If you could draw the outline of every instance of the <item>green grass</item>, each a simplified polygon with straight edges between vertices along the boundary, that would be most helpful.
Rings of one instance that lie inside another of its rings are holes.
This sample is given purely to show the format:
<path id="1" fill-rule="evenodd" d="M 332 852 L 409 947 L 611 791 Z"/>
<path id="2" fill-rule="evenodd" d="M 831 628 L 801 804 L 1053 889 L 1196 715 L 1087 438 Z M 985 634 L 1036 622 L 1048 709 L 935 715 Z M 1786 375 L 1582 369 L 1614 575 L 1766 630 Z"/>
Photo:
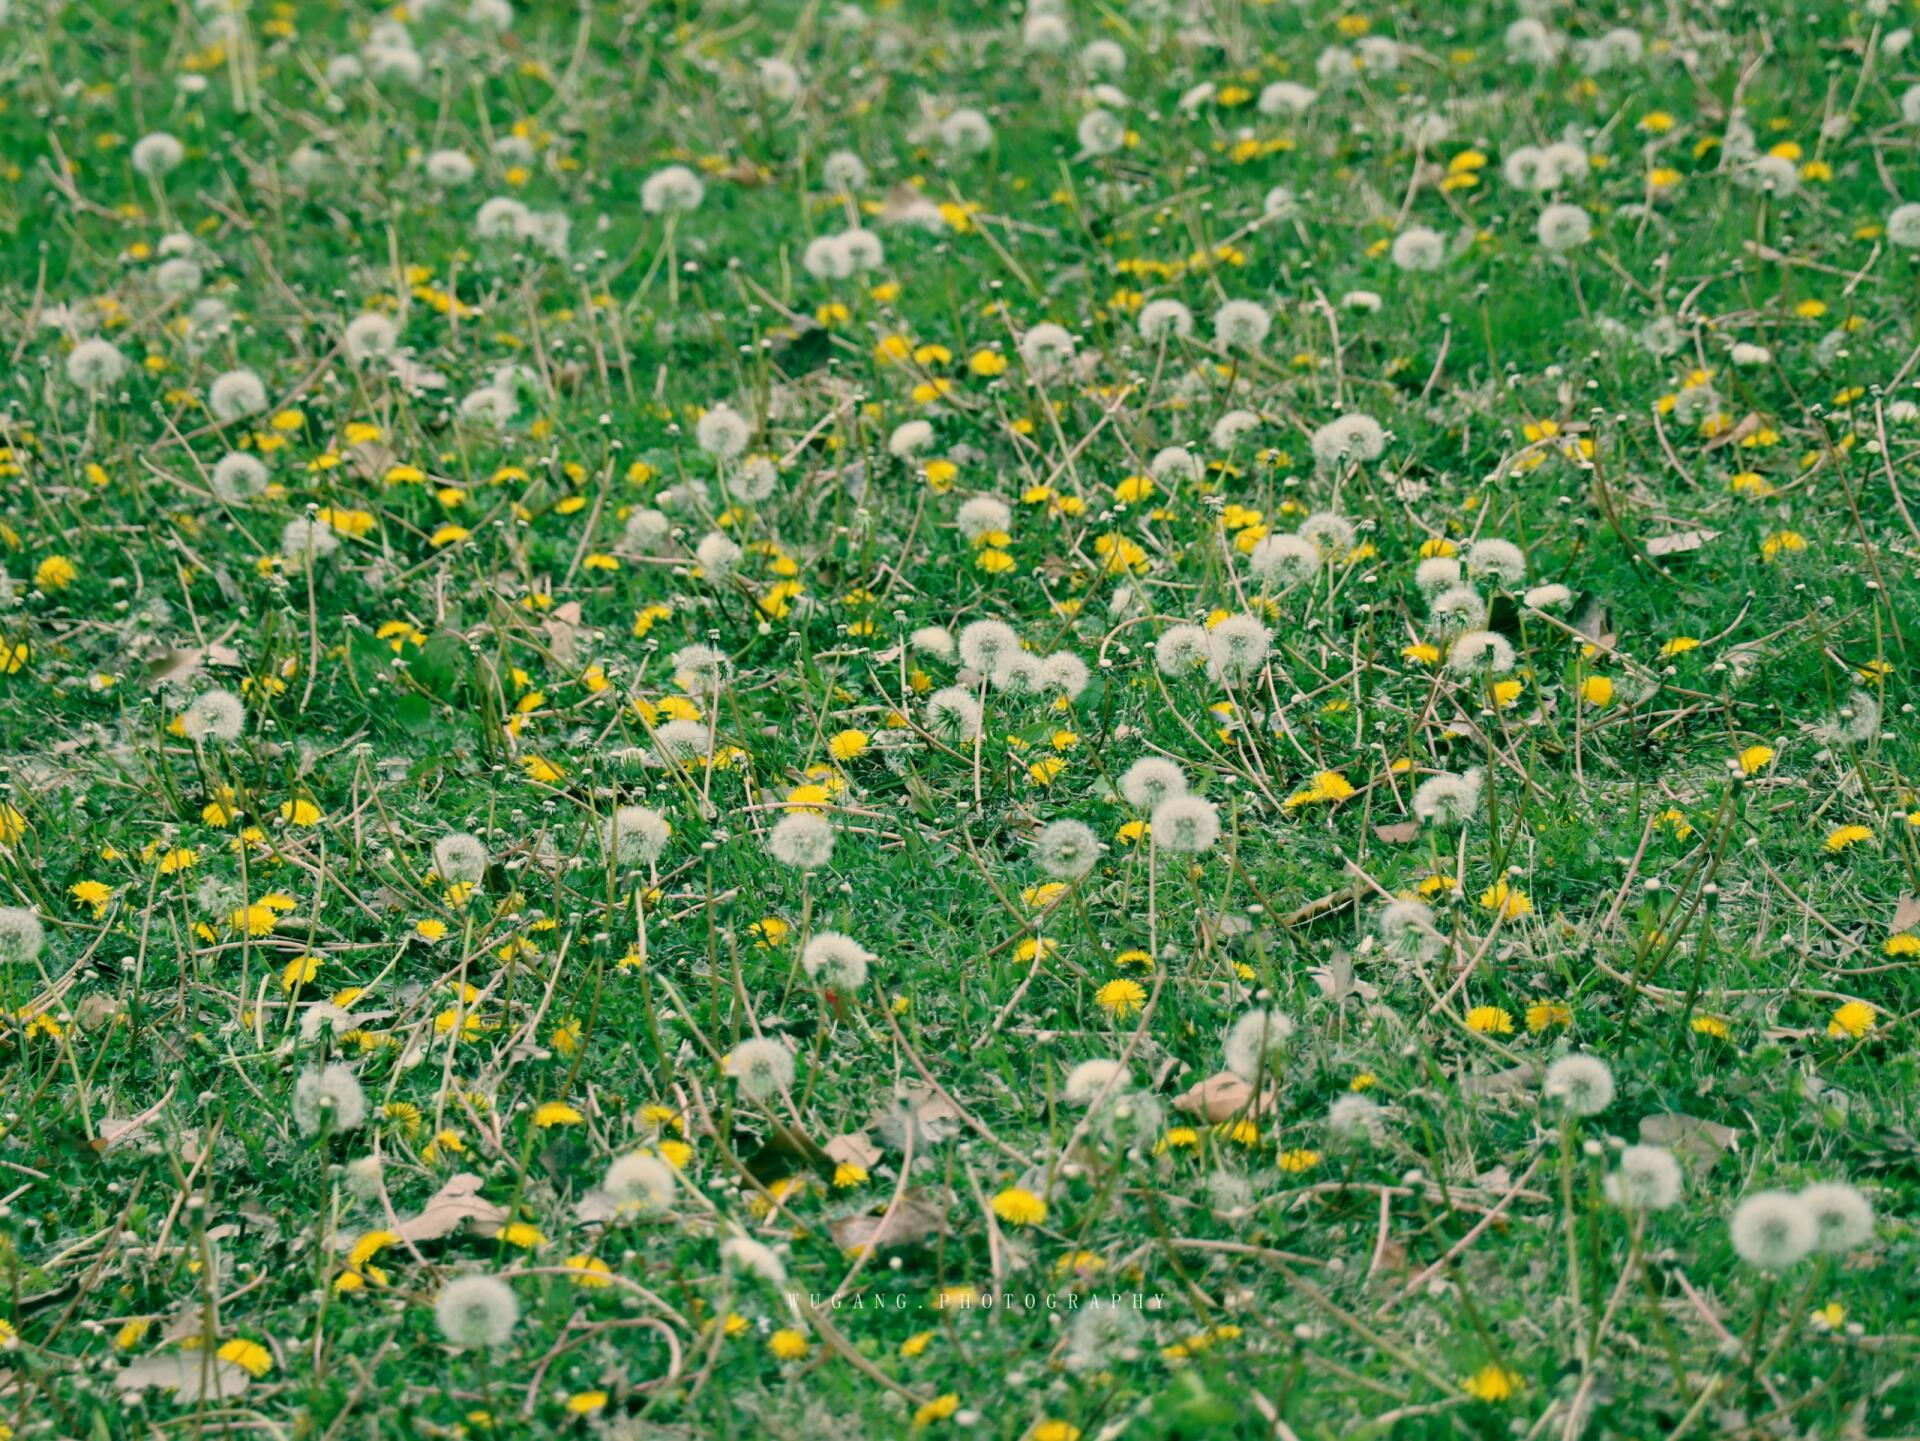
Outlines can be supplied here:
<path id="1" fill-rule="evenodd" d="M 1073 5 L 1065 54 L 1030 53 L 1010 6 L 897 0 L 854 24 L 829 5 L 522 5 L 500 35 L 449 2 L 415 14 L 299 3 L 197 11 L 17 0 L 0 30 L 0 337 L 14 361 L 0 423 L 0 880 L 46 941 L 0 969 L 0 1420 L 16 1436 L 703 1435 L 1892 1437 L 1920 1431 L 1915 1365 L 1920 829 L 1906 631 L 1917 624 L 1915 267 L 1887 218 L 1920 190 L 1901 23 L 1834 3 L 1555 13 L 1575 42 L 1633 26 L 1646 56 L 1600 73 L 1508 59 L 1504 8 Z M 1861 1188 L 1873 1233 L 1768 1274 L 1736 1255 L 1728 1219 L 1744 1196 L 1827 1180 Z M 1415 568 L 1491 537 L 1524 550 L 1525 580 L 1479 587 L 1512 673 L 1455 674 Z M 1003 691 L 908 637 L 991 618 L 1092 673 L 1072 700 Z M 1222 822 L 1217 844 L 1183 856 L 1140 834 L 1120 777 L 1144 755 L 1172 757 Z M 1271 657 L 1243 682 L 1154 666 L 1170 627 L 1252 611 L 1271 629 Z M 1355 544 L 1291 588 L 1252 575 L 1252 542 L 1330 510 L 1358 526 Z M 434 1307 L 449 1280 L 501 1275 L 520 1307 L 505 1345 L 449 1345 Z M 1082 45 L 1119 44 L 1125 148 L 1081 154 Z M 1210 1115 L 1180 1101 L 1225 1068 L 1224 1035 L 1260 1006 L 1297 1027 Z M 1608 1202 L 1622 1143 L 1679 1154 L 1685 1194 L 1654 1214 Z M 726 402 L 779 473 L 763 499 L 695 442 L 698 417 Z M 666 1205 L 609 1216 L 601 1185 L 616 1158 L 665 1149 L 679 1169 Z M 1545 1067 L 1576 1051 L 1610 1063 L 1616 1093 L 1591 1117 L 1542 1095 Z M 422 58 L 421 80 L 322 77 L 400 18 Z M 1060 819 L 1085 821 L 1105 847 L 1087 876 L 1049 889 L 1033 840 Z M 571 221 L 565 257 L 473 227 L 496 194 Z M 1595 168 L 1545 196 L 1503 178 L 1514 149 L 1577 140 Z M 885 245 L 877 271 L 812 278 L 805 247 L 858 217 Z M 1464 828 L 1420 824 L 1410 799 L 1428 775 L 1473 770 L 1487 782 Z M 865 986 L 832 992 L 799 966 L 804 941 L 832 929 L 873 954 Z M 803 806 L 831 820 L 832 863 L 805 874 L 769 854 L 773 824 Z M 620 805 L 657 808 L 673 829 L 657 860 L 620 863 L 601 834 Z M 1315 464 L 1311 433 L 1347 410 L 1387 427 L 1378 460 Z M 351 1071 L 367 1105 L 303 1130 L 295 1086 L 330 1063 Z M 928 695 L 957 682 L 987 705 L 982 744 L 928 734 Z M 758 1036 L 790 1047 L 792 1085 L 757 1097 L 722 1060 Z M 1365 33 L 1405 46 L 1399 67 L 1316 80 L 1316 57 Z M 702 174 L 705 202 L 670 222 L 642 208 L 642 182 L 670 163 Z M 1768 195 L 1727 137 L 1736 105 L 1801 180 Z M 1029 373 L 1019 339 L 1043 321 L 1075 333 L 1079 372 Z M 267 409 L 222 423 L 208 407 L 215 376 L 244 366 L 265 382 Z M 1215 310 L 1255 299 L 1273 327 L 1251 354 L 1213 345 Z M 973 159 L 943 149 L 937 122 L 961 104 L 991 113 L 995 144 Z M 343 348 L 361 313 L 390 315 L 411 375 Z M 96 395 L 68 377 L 84 335 L 110 340 L 129 369 Z M 1562 260 L 1534 229 L 1553 200 L 1585 207 L 1593 236 Z M 180 720 L 209 691 L 242 698 L 240 734 L 194 738 Z M 485 875 L 450 890 L 433 850 L 452 831 L 484 841 Z M 272 488 L 221 499 L 210 475 L 229 451 L 260 455 Z M 1445 239 L 1438 270 L 1400 272 L 1387 246 L 1414 223 Z M 1193 339 L 1142 340 L 1138 309 L 1166 297 L 1192 307 Z M 1260 88 L 1285 77 L 1320 90 L 1300 118 L 1262 116 Z M 975 495 L 1010 506 L 1007 530 L 976 545 L 955 523 Z M 185 147 L 163 179 L 135 173 L 134 143 L 163 130 Z M 310 514 L 342 543 L 309 566 L 280 537 Z M 1089 1113 L 1069 1074 L 1104 1057 L 1127 1071 Z M 1429 900 L 1429 942 L 1382 927 L 1387 901 Z M 744 549 L 732 573 L 701 573 L 693 550 L 718 529 Z M 1131 483 L 1169 445 L 1189 446 L 1204 472 Z M 742 1236 L 776 1249 L 784 1284 L 721 1254 Z M 777 55 L 799 68 L 799 98 L 771 99 L 754 64 Z M 728 657 L 717 686 L 675 676 L 690 645 Z M 514 365 L 510 419 L 461 411 Z M 441 194 L 425 160 L 462 150 L 479 174 Z M 871 172 L 845 197 L 821 179 L 839 149 Z M 663 763 L 659 730 L 696 719 L 695 755 Z M 1329 1121 L 1356 1091 L 1379 1104 L 1370 1134 Z M 672 533 L 623 542 L 628 514 L 656 505 Z M 901 222 L 913 195 L 946 208 L 937 231 Z M 934 439 L 903 458 L 887 442 L 916 418 Z M 1240 440 L 1212 438 L 1230 409 L 1261 417 Z M 1417 148 L 1408 127 L 1431 111 L 1451 133 Z"/>

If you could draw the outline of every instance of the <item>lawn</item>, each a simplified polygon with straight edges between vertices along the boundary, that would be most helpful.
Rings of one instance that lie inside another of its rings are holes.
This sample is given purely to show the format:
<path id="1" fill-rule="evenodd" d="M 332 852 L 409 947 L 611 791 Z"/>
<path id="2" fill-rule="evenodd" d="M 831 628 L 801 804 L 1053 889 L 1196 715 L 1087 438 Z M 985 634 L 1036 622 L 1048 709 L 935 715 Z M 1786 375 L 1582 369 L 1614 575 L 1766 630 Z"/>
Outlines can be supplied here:
<path id="1" fill-rule="evenodd" d="M 12 357 L 0 414 L 0 1441 L 79 1437 L 1140 1438 L 1920 1436 L 1920 779 L 1906 635 L 1920 609 L 1920 80 L 1905 9 L 1885 2 L 1513 8 L 1228 0 L 590 0 L 125 4 L 0 2 L 0 340 Z"/>

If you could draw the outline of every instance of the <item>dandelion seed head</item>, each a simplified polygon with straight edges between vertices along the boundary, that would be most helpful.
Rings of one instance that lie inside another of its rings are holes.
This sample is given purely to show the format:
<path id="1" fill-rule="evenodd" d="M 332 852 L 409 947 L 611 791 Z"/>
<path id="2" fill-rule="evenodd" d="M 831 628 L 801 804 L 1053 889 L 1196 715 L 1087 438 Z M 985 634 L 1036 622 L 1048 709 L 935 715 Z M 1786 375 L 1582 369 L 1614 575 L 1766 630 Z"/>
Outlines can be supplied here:
<path id="1" fill-rule="evenodd" d="M 1087 875 L 1098 862 L 1101 846 L 1093 830 L 1082 822 L 1070 818 L 1051 822 L 1037 834 L 1033 843 L 1036 862 L 1047 875 L 1056 879 L 1077 880 Z"/>
<path id="2" fill-rule="evenodd" d="M 1871 1203 L 1857 1187 L 1844 1182 L 1825 1182 L 1807 1186 L 1798 1193 L 1798 1200 L 1812 1215 L 1817 1234 L 1815 1246 L 1818 1251 L 1836 1254 L 1858 1249 L 1872 1240 L 1874 1233 L 1874 1215 Z"/>
<path id="3" fill-rule="evenodd" d="M 519 1305 L 511 1286 L 504 1280 L 490 1275 L 467 1275 L 448 1282 L 440 1292 L 435 1304 L 435 1319 L 443 1337 L 453 1346 L 474 1350 L 506 1346 L 511 1341 L 519 1319 Z"/>
<path id="4" fill-rule="evenodd" d="M 452 832 L 437 840 L 433 849 L 434 870 L 443 883 L 450 885 L 476 885 L 484 879 L 489 859 L 489 852 L 484 842 L 469 832 Z"/>
<path id="5" fill-rule="evenodd" d="M 795 1074 L 794 1056 L 786 1045 L 776 1039 L 755 1037 L 741 1041 L 726 1059 L 726 1073 L 735 1080 L 742 1093 L 756 1100 L 767 1100 L 791 1088 Z"/>
<path id="6" fill-rule="evenodd" d="M 1637 1144 L 1621 1149 L 1616 1168 L 1605 1179 L 1605 1193 L 1612 1203 L 1625 1209 L 1648 1212 L 1670 1209 L 1680 1201 L 1685 1186 L 1682 1166 L 1669 1149 L 1655 1145 Z"/>
<path id="7" fill-rule="evenodd" d="M 1163 757 L 1149 756 L 1133 762 L 1120 778 L 1119 789 L 1127 802 L 1136 809 L 1151 812 L 1156 810 L 1166 801 L 1188 795 L 1188 781 L 1179 765 Z"/>
<path id="8" fill-rule="evenodd" d="M 291 1109 L 296 1124 L 304 1135 L 315 1135 L 325 1128 L 337 1134 L 355 1130 L 365 1122 L 368 1107 L 364 1091 L 352 1068 L 336 1062 L 303 1071 L 295 1081 Z"/>
<path id="9" fill-rule="evenodd" d="M 835 837 L 831 823 L 821 816 L 808 812 L 797 812 L 784 815 L 768 834 L 768 850 L 778 863 L 796 869 L 809 871 L 824 868 L 832 859 Z"/>
<path id="10" fill-rule="evenodd" d="M 850 936 L 834 931 L 822 931 L 811 937 L 801 952 L 802 965 L 808 976 L 837 992 L 848 993 L 857 991 L 865 985 L 874 955 Z"/>
<path id="11" fill-rule="evenodd" d="M 1600 1058 L 1588 1053 L 1575 1053 L 1560 1058 L 1547 1067 L 1543 1094 L 1558 1102 L 1568 1112 L 1577 1116 L 1593 1116 L 1606 1109 L 1613 1099 L 1615 1084 L 1611 1068 Z"/>
<path id="12" fill-rule="evenodd" d="M 1247 1081 L 1256 1081 L 1269 1068 L 1277 1064 L 1281 1048 L 1294 1035 L 1296 1027 L 1292 1018 L 1277 1010 L 1255 1009 L 1240 1015 L 1226 1033 L 1223 1044 L 1223 1058 L 1226 1069 Z"/>
<path id="13" fill-rule="evenodd" d="M 35 910 L 23 907 L 0 906 L 0 964 L 30 964 L 38 958 L 43 948 L 45 935 L 43 923 Z"/>
<path id="14" fill-rule="evenodd" d="M 1778 1272 L 1789 1269 L 1810 1254 L 1819 1240 L 1819 1226 L 1813 1211 L 1797 1196 L 1787 1191 L 1771 1190 L 1750 1194 L 1739 1203 L 1730 1220 L 1731 1241 L 1737 1254 L 1749 1264 L 1763 1271 Z"/>

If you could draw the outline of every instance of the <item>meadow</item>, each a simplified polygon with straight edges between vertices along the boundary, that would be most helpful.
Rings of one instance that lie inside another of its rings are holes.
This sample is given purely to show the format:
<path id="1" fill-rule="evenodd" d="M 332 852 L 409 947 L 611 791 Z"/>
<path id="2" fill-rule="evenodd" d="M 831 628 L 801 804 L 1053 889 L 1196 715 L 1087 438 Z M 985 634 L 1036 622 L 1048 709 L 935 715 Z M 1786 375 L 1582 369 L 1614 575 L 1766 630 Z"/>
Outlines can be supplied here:
<path id="1" fill-rule="evenodd" d="M 1920 1434 L 1920 774 L 1905 631 L 1920 624 L 1920 84 L 1910 4 L 1331 4 L 1324 0 L 402 0 L 11 1 L 0 8 L 0 851 L 0 1441 L 85 1437 L 1128 1438 L 1887 1438 Z"/>

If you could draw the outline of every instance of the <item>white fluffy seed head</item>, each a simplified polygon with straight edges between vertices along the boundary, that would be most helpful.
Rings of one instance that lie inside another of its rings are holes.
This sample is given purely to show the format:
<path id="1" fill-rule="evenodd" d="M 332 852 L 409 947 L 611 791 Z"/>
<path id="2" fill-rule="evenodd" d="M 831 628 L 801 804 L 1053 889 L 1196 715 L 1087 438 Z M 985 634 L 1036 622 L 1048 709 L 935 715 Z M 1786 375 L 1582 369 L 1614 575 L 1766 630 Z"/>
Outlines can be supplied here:
<path id="1" fill-rule="evenodd" d="M 924 723 L 928 732 L 946 742 L 970 742 L 981 733 L 982 711 L 979 702 L 972 693 L 961 687 L 953 686 L 934 691 L 924 706 Z"/>
<path id="2" fill-rule="evenodd" d="M 854 992 L 865 985 L 874 956 L 852 937 L 836 931 L 824 931 L 812 936 L 801 952 L 801 963 L 809 977 L 838 992 Z"/>
<path id="3" fill-rule="evenodd" d="M 1160 636 L 1155 645 L 1155 663 L 1162 673 L 1170 677 L 1184 676 L 1209 659 L 1211 651 L 1207 632 L 1202 626 L 1182 622 L 1171 627 Z"/>
<path id="4" fill-rule="evenodd" d="M 1629 1145 L 1620 1152 L 1617 1168 L 1606 1177 L 1605 1190 L 1609 1201 L 1625 1210 L 1649 1212 L 1669 1209 L 1680 1201 L 1683 1189 L 1683 1169 L 1671 1151 L 1663 1147 L 1651 1145 Z"/>
<path id="5" fill-rule="evenodd" d="M 1510 589 L 1525 580 L 1527 566 L 1524 552 L 1512 542 L 1496 538 L 1476 540 L 1469 549 L 1466 561 L 1467 572 L 1472 578 L 1490 580 Z"/>
<path id="6" fill-rule="evenodd" d="M 1341 416 L 1319 427 L 1311 438 L 1311 448 L 1321 468 L 1331 468 L 1345 461 L 1364 463 L 1378 459 L 1385 450 L 1385 433 L 1379 422 L 1369 415 L 1356 412 Z"/>
<path id="7" fill-rule="evenodd" d="M 1358 538 L 1357 528 L 1349 518 L 1332 511 L 1319 511 L 1311 514 L 1302 522 L 1299 531 L 1300 536 L 1315 545 L 1323 556 L 1330 560 L 1342 559 L 1355 548 Z"/>
<path id="8" fill-rule="evenodd" d="M 1006 503 L 996 497 L 982 495 L 970 498 L 960 507 L 956 517 L 957 527 L 966 539 L 977 544 L 986 536 L 1010 531 L 1012 524 L 1012 510 Z"/>
<path id="9" fill-rule="evenodd" d="M 1485 621 L 1487 614 L 1487 603 L 1478 591 L 1469 586 L 1455 586 L 1441 592 L 1429 600 L 1429 614 L 1431 622 L 1443 635 L 1458 635 L 1476 628 Z"/>
<path id="10" fill-rule="evenodd" d="M 1577 205 L 1563 203 L 1549 206 L 1542 212 L 1537 227 L 1538 239 L 1543 248 L 1554 253 L 1567 253 L 1586 243 L 1592 233 L 1592 221 L 1588 211 Z"/>
<path id="11" fill-rule="evenodd" d="M 1494 631 L 1476 630 L 1463 633 L 1453 641 L 1448 654 L 1448 668 L 1461 676 L 1478 676 L 1484 674 L 1505 675 L 1513 669 L 1516 658 L 1513 646 L 1505 637 Z"/>
<path id="12" fill-rule="evenodd" d="M 1742 1200 L 1730 1219 L 1730 1237 L 1736 1253 L 1751 1266 L 1774 1273 L 1787 1270 L 1804 1258 L 1819 1241 L 1819 1227 L 1813 1212 L 1799 1197 L 1786 1191 L 1772 1190 L 1753 1193 Z"/>
<path id="13" fill-rule="evenodd" d="M 1224 1061 L 1227 1069 L 1248 1082 L 1254 1081 L 1275 1065 L 1282 1045 L 1294 1034 L 1296 1027 L 1291 1018 L 1278 1010 L 1256 1009 L 1241 1015 L 1228 1030 L 1223 1041 Z"/>
<path id="14" fill-rule="evenodd" d="M 695 557 L 706 579 L 716 583 L 731 575 L 743 555 L 740 546 L 722 532 L 714 531 L 704 536 L 695 548 Z"/>
<path id="15" fill-rule="evenodd" d="M 37 959 L 44 945 L 44 927 L 36 911 L 30 908 L 6 906 L 0 908 L 0 965 L 31 963 Z"/>
<path id="16" fill-rule="evenodd" d="M 133 169 L 139 174 L 152 178 L 162 177 L 178 167 L 185 158 L 185 147 L 178 138 L 168 132 L 154 132 L 143 136 L 131 147 L 130 160 Z"/>
<path id="17" fill-rule="evenodd" d="M 1799 1192 L 1799 1201 L 1811 1212 L 1817 1231 L 1816 1248 L 1823 1252 L 1835 1254 L 1858 1249 L 1872 1240 L 1874 1232 L 1874 1215 L 1871 1203 L 1859 1188 L 1844 1182 L 1825 1182 L 1807 1186 Z"/>
<path id="18" fill-rule="evenodd" d="M 1192 854 L 1207 851 L 1217 840 L 1221 831 L 1218 812 L 1214 804 L 1201 796 L 1179 795 L 1167 799 L 1155 808 L 1150 818 L 1150 836 L 1159 849 L 1177 853 Z"/>
<path id="19" fill-rule="evenodd" d="M 519 1305 L 513 1291 L 506 1281 L 489 1275 L 470 1275 L 450 1281 L 443 1287 L 435 1303 L 435 1318 L 442 1334 L 449 1343 L 465 1349 L 480 1349 L 503 1346 L 511 1340 L 519 1318 Z"/>
<path id="20" fill-rule="evenodd" d="M 1164 757 L 1148 756 L 1134 762 L 1121 777 L 1118 787 L 1126 801 L 1137 810 L 1153 812 L 1170 799 L 1188 795 L 1188 782 L 1179 765 Z"/>
<path id="21" fill-rule="evenodd" d="M 1075 351 L 1075 343 L 1071 332 L 1059 324 L 1048 322 L 1032 326 L 1020 339 L 1019 352 L 1029 371 L 1039 380 L 1055 378 L 1064 372 L 1072 361 Z"/>
<path id="22" fill-rule="evenodd" d="M 611 1162 L 601 1185 L 619 1216 L 630 1217 L 653 1214 L 669 1209 L 674 1199 L 677 1188 L 677 1176 L 672 1166 L 658 1157 L 647 1153 L 631 1153 Z"/>
<path id="23" fill-rule="evenodd" d="M 1271 648 L 1271 636 L 1264 622 L 1251 614 L 1228 616 L 1216 623 L 1207 633 L 1209 648 L 1209 672 L 1215 678 L 1229 684 L 1243 684 L 1257 676 L 1266 664 Z"/>
<path id="24" fill-rule="evenodd" d="M 1461 568 L 1458 560 L 1452 557 L 1434 556 L 1420 561 L 1415 570 L 1415 584 L 1424 596 L 1430 597 L 1461 583 Z"/>
<path id="25" fill-rule="evenodd" d="M 783 1042 L 770 1038 L 757 1037 L 742 1041 L 725 1059 L 725 1072 L 733 1078 L 743 1094 L 757 1100 L 766 1100 L 791 1087 L 796 1072 L 792 1053 Z"/>
<path id="26" fill-rule="evenodd" d="M 1616 1092 L 1612 1070 L 1602 1058 L 1588 1053 L 1575 1053 L 1559 1058 L 1547 1068 L 1543 1092 L 1548 1098 L 1558 1101 L 1567 1112 L 1577 1116 L 1593 1116 L 1606 1109 Z"/>
<path id="27" fill-rule="evenodd" d="M 1897 207 L 1889 214 L 1885 229 L 1889 243 L 1902 248 L 1920 248 L 1920 202 L 1908 202 Z"/>
<path id="28" fill-rule="evenodd" d="M 1297 535 L 1281 533 L 1264 536 L 1255 545 L 1249 557 L 1249 569 L 1256 580 L 1264 587 L 1289 588 L 1316 577 L 1325 563 L 1319 548 L 1311 541 Z"/>
<path id="29" fill-rule="evenodd" d="M 1076 653 L 1063 650 L 1050 654 L 1042 661 L 1040 669 L 1040 684 L 1042 689 L 1056 692 L 1070 700 L 1080 696 L 1090 681 L 1091 673 L 1085 661 Z"/>
<path id="30" fill-rule="evenodd" d="M 296 572 L 310 562 L 319 562 L 334 554 L 340 547 L 339 534 L 322 521 L 303 516 L 296 516 L 283 527 L 280 539 L 280 550 L 283 561 Z"/>
<path id="31" fill-rule="evenodd" d="M 655 863 L 664 851 L 671 835 L 671 826 L 659 811 L 640 805 L 626 805 L 616 809 L 602 825 L 603 851 L 619 865 L 629 866 Z"/>
<path id="32" fill-rule="evenodd" d="M 710 408 L 701 416 L 696 425 L 696 441 L 702 451 L 723 460 L 731 460 L 743 454 L 752 436 L 752 425 L 729 404 L 719 403 Z"/>
<path id="33" fill-rule="evenodd" d="M 1215 313 L 1214 330 L 1217 343 L 1227 350 L 1252 350 L 1258 348 L 1266 339 L 1271 329 L 1271 318 L 1266 308 L 1253 300 L 1235 299 L 1223 303 Z"/>
<path id="34" fill-rule="evenodd" d="M 978 674 L 990 676 L 1000 669 L 1008 657 L 1020 651 L 1019 635 L 1006 623 L 995 620 L 981 620 L 969 624 L 961 631 L 958 641 L 958 651 L 962 665 Z"/>
<path id="35" fill-rule="evenodd" d="M 914 651 L 941 659 L 951 659 L 955 652 L 955 644 L 953 636 L 946 628 L 938 626 L 926 626 L 915 629 L 909 636 L 909 644 Z"/>
<path id="36" fill-rule="evenodd" d="M 189 738 L 203 742 L 228 743 L 238 739 L 245 726 L 245 707 L 240 697 L 223 688 L 202 693 L 191 702 L 181 717 L 181 726 Z"/>
<path id="37" fill-rule="evenodd" d="M 294 1121 L 303 1134 L 315 1135 L 325 1128 L 336 1134 L 354 1130 L 364 1123 L 367 1113 L 367 1103 L 364 1091 L 352 1070 L 344 1064 L 336 1062 L 322 1067 L 310 1067 L 296 1079 L 291 1106 Z"/>
<path id="38" fill-rule="evenodd" d="M 1138 330 L 1142 338 L 1151 343 L 1172 338 L 1183 338 L 1191 336 L 1194 326 L 1194 319 L 1190 308 L 1180 301 L 1169 298 L 1161 298 L 1149 302 L 1141 309 L 1138 319 Z"/>
<path id="39" fill-rule="evenodd" d="M 772 829 L 768 837 L 768 850 L 779 864 L 810 872 L 826 866 L 832 858 L 835 838 L 832 826 L 824 817 L 808 812 L 794 812 L 783 817 Z"/>
<path id="40" fill-rule="evenodd" d="M 489 858 L 487 846 L 477 836 L 464 832 L 454 832 L 440 838 L 433 848 L 434 870 L 444 884 L 477 884 L 484 878 Z"/>
<path id="41" fill-rule="evenodd" d="M 263 381 L 254 371 L 242 368 L 226 372 L 217 377 L 209 388 L 208 406 L 215 418 L 222 422 L 231 422 L 265 410 L 268 404 L 268 395 Z"/>
<path id="42" fill-rule="evenodd" d="M 80 341 L 69 354 L 66 361 L 66 372 L 71 383 L 83 390 L 97 393 L 117 384 L 127 371 L 128 363 L 124 354 L 109 341 L 96 337 Z"/>
<path id="43" fill-rule="evenodd" d="M 1063 1097 L 1069 1104 L 1085 1107 L 1112 1085 L 1117 1091 L 1127 1084 L 1126 1068 L 1120 1061 L 1104 1058 L 1082 1061 L 1069 1072 L 1063 1088 Z"/>
<path id="44" fill-rule="evenodd" d="M 1392 261 L 1397 268 L 1410 272 L 1424 272 L 1438 270 L 1446 259 L 1446 242 L 1438 232 L 1424 225 L 1412 225 L 1396 236 L 1392 244 L 1390 253 Z"/>
<path id="45" fill-rule="evenodd" d="M 683 165 L 672 165 L 655 172 L 641 186 L 642 207 L 648 214 L 672 214 L 689 212 L 698 208 L 704 198 L 705 186 L 697 174 Z"/>
<path id="46" fill-rule="evenodd" d="M 1479 812 L 1484 777 L 1478 769 L 1461 774 L 1444 773 L 1429 777 L 1417 787 L 1412 802 L 1412 809 L 1416 817 L 1425 822 L 1444 827 L 1460 826 L 1473 820 Z"/>
<path id="47" fill-rule="evenodd" d="M 390 354 L 398 342 L 398 324 L 388 315 L 369 312 L 357 316 L 345 326 L 344 343 L 349 358 L 358 362 Z"/>
<path id="48" fill-rule="evenodd" d="M 1101 847 L 1097 836 L 1085 823 L 1071 819 L 1062 819 L 1050 823 L 1037 834 L 1033 842 L 1036 862 L 1048 876 L 1062 880 L 1077 880 L 1087 875 L 1098 861 Z"/>

